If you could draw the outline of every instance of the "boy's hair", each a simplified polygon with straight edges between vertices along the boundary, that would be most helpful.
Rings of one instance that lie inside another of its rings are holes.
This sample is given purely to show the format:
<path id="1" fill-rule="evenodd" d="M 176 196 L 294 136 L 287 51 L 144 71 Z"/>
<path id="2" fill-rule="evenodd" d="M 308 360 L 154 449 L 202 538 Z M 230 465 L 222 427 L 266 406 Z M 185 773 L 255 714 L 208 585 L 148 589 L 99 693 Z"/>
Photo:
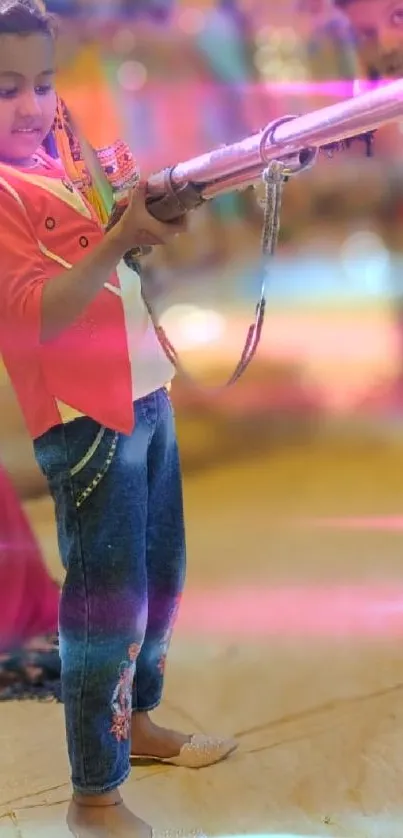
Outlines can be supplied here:
<path id="1" fill-rule="evenodd" d="M 32 34 L 41 33 L 54 37 L 56 33 L 56 24 L 54 19 L 51 15 L 47 14 L 45 4 L 38 0 L 0 0 L 0 35 L 10 34 L 23 36 Z"/>

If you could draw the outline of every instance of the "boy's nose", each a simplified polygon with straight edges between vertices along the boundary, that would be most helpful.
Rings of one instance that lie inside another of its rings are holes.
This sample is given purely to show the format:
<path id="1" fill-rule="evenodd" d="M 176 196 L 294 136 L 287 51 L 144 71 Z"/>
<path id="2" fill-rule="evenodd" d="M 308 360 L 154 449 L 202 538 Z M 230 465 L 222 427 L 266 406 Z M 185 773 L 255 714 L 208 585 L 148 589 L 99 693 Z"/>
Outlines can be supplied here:
<path id="1" fill-rule="evenodd" d="M 35 92 L 36 91 L 28 91 L 19 97 L 18 107 L 19 115 L 24 118 L 29 117 L 38 117 L 41 113 L 41 109 L 39 99 Z"/>

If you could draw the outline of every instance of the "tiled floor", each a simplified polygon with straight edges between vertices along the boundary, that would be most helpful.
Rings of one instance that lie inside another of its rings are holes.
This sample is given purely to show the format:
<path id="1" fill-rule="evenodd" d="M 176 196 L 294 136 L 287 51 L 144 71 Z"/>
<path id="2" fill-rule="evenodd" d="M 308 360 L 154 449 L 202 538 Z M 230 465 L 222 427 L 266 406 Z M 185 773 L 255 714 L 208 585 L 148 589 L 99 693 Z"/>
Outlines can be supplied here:
<path id="1" fill-rule="evenodd" d="M 239 735 L 240 749 L 228 762 L 197 773 L 168 767 L 138 768 L 125 787 L 125 797 L 138 813 L 159 828 L 200 826 L 210 835 L 264 834 L 269 837 L 374 838 L 401 838 L 403 771 L 403 520 L 398 517 L 401 510 L 403 450 L 385 445 L 335 446 L 315 444 L 295 447 L 249 463 L 188 478 L 186 488 L 190 564 L 188 589 L 172 650 L 162 720 L 189 730 L 215 731 Z M 69 835 L 64 820 L 69 791 L 61 708 L 54 704 L 0 704 L 0 838 L 62 838 Z M 55 567 L 53 530 L 48 502 L 34 502 L 29 508 L 51 563 Z M 317 519 L 332 517 L 350 518 L 318 527 Z"/>

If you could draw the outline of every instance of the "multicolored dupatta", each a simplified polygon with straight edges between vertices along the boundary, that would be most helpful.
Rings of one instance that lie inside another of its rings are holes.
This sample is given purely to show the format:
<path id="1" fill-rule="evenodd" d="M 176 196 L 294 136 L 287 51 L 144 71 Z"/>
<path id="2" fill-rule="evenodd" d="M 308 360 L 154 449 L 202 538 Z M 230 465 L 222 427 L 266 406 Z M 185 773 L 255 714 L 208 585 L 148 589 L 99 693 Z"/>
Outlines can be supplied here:
<path id="1" fill-rule="evenodd" d="M 81 134 L 63 100 L 59 99 L 54 127 L 46 142 L 47 150 L 55 155 L 59 158 L 69 178 L 93 207 L 103 225 L 107 225 L 115 204 L 123 199 L 128 190 L 138 182 L 140 175 L 134 158 L 128 146 L 119 139 L 109 147 L 95 150 L 90 145 Z"/>

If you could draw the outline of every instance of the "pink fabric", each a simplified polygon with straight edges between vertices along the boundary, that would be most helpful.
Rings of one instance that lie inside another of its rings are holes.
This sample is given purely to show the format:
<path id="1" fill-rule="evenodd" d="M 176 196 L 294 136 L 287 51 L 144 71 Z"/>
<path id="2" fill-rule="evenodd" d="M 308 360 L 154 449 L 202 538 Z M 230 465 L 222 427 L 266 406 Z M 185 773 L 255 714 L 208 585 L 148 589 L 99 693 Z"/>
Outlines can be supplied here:
<path id="1" fill-rule="evenodd" d="M 36 636 L 55 633 L 57 629 L 59 594 L 58 586 L 49 576 L 38 545 L 11 481 L 4 470 L 0 466 L 0 651 L 4 652 L 23 644 Z"/>

